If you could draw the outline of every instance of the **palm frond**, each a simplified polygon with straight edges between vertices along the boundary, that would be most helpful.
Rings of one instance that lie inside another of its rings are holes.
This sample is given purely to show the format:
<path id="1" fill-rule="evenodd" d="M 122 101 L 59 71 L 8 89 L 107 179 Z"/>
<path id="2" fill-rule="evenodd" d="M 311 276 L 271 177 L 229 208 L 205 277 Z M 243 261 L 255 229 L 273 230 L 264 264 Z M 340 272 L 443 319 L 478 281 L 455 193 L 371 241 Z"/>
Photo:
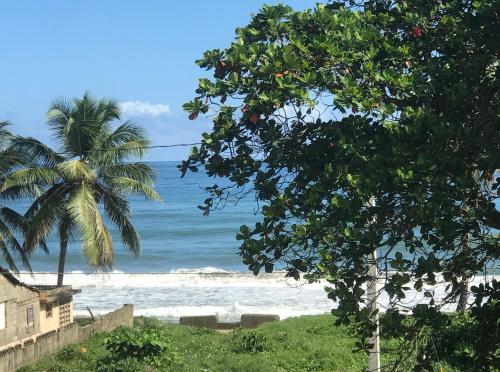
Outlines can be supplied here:
<path id="1" fill-rule="evenodd" d="M 0 219 L 13 230 L 17 232 L 22 233 L 27 223 L 27 222 L 23 215 L 8 207 L 0 206 Z"/>
<path id="2" fill-rule="evenodd" d="M 17 273 L 18 271 L 17 267 L 13 258 L 6 244 L 3 239 L 0 238 L 0 254 L 3 258 L 4 261 L 7 265 L 10 270 L 15 272 Z"/>
<path id="3" fill-rule="evenodd" d="M 145 197 L 145 198 L 161 202 L 164 200 L 152 187 L 128 177 L 113 177 L 115 178 L 104 179 L 106 183 L 120 192 L 124 193 L 133 194 Z"/>
<path id="4" fill-rule="evenodd" d="M 30 199 L 36 198 L 43 194 L 44 190 L 45 190 L 43 186 L 35 184 L 25 184 L 27 185 L 14 186 L 7 189 L 1 192 L 0 193 L 0 199 L 11 200 L 16 200 L 29 198 Z"/>
<path id="5" fill-rule="evenodd" d="M 82 184 L 75 191 L 70 198 L 68 205 L 68 211 L 70 216 L 74 220 L 80 231 L 82 236 L 82 244 L 83 252 L 87 260 L 90 265 L 102 269 L 112 268 L 113 248 L 111 235 L 105 225 L 99 212 L 98 207 L 93 195 L 92 191 L 88 185 Z"/>
<path id="6" fill-rule="evenodd" d="M 72 101 L 63 99 L 63 100 L 54 101 L 51 105 L 46 115 L 46 120 L 52 133 L 52 137 L 59 145 L 62 152 L 72 152 L 72 149 L 68 141 L 67 134 L 68 129 L 67 129 L 74 111 L 74 106 Z"/>
<path id="7" fill-rule="evenodd" d="M 146 133 L 144 129 L 136 124 L 130 121 L 126 121 L 115 129 L 111 134 L 105 138 L 101 145 L 101 149 L 108 149 L 128 142 L 140 140 L 141 141 L 147 140 Z"/>
<path id="8" fill-rule="evenodd" d="M 98 102 L 96 107 L 97 119 L 98 120 L 103 123 L 108 123 L 115 120 L 119 120 L 121 112 L 118 104 L 116 100 L 104 99 L 100 99 Z"/>
<path id="9" fill-rule="evenodd" d="M 0 239 L 4 244 L 5 247 L 15 254 L 21 258 L 24 267 L 31 272 L 31 267 L 26 253 L 8 226 L 0 218 Z M 12 256 L 10 256 L 10 260 L 7 259 L 7 262 L 13 262 Z M 4 253 L 4 258 L 6 257 Z"/>
<path id="10" fill-rule="evenodd" d="M 146 163 L 140 162 L 135 162 L 133 163 L 126 163 L 116 164 L 104 167 L 100 171 L 102 177 L 107 177 L 111 178 L 118 177 L 127 177 L 139 182 L 149 185 L 153 185 L 154 179 L 156 177 L 156 173 L 152 167 Z"/>
<path id="11" fill-rule="evenodd" d="M 8 207 L 2 206 L 0 208 L 0 217 L 4 222 L 5 224 L 9 226 L 11 230 L 23 235 L 25 237 L 30 225 L 29 220 L 22 215 Z M 48 248 L 44 239 L 40 239 L 39 244 L 40 248 L 47 254 L 49 253 Z M 27 250 L 25 244 L 23 248 L 23 253 L 29 254 L 30 252 Z"/>
<path id="12" fill-rule="evenodd" d="M 92 168 L 87 164 L 79 160 L 69 160 L 64 162 L 60 163 L 55 167 L 64 179 L 71 182 L 76 182 L 83 181 L 91 183 L 95 182 L 97 177 Z"/>
<path id="13" fill-rule="evenodd" d="M 4 150 L 0 150 L 0 177 L 5 177 L 11 173 L 12 171 L 28 164 L 27 156 L 16 151 L 11 148 L 8 148 Z"/>
<path id="14" fill-rule="evenodd" d="M 36 199 L 26 212 L 24 218 L 28 221 L 28 225 L 25 231 L 25 241 L 24 245 L 27 252 L 32 252 L 38 244 L 43 246 L 45 239 L 50 232 L 55 223 L 59 220 L 66 210 L 66 188 L 64 184 L 56 184 L 48 189 L 43 195 Z"/>
<path id="15" fill-rule="evenodd" d="M 146 147 L 149 146 L 150 142 L 146 140 L 138 140 L 134 141 L 130 141 L 113 147 L 107 148 L 103 148 L 99 150 L 95 150 L 91 159 L 88 160 L 92 161 L 98 167 L 102 167 L 107 165 L 118 164 L 134 158 L 141 158 L 145 155 L 146 151 Z"/>
<path id="16" fill-rule="evenodd" d="M 10 124 L 8 121 L 1 121 L 0 119 L 0 149 L 6 147 L 9 143 L 11 140 L 12 136 L 13 136 L 11 132 L 7 129 Z"/>
<path id="17" fill-rule="evenodd" d="M 25 137 L 17 136 L 12 139 L 11 149 L 18 154 L 22 154 L 28 163 L 35 165 L 35 164 L 44 167 L 52 167 L 60 162 L 64 161 L 64 156 L 60 155 L 46 145 L 34 138 L 30 137 Z"/>
<path id="18" fill-rule="evenodd" d="M 59 179 L 59 175 L 56 170 L 52 168 L 42 167 L 37 167 L 33 168 L 27 168 L 16 171 L 6 177 L 2 185 L 1 184 L 0 192 L 4 192 L 10 188 L 15 187 L 26 186 L 31 184 L 46 185 L 50 185 L 54 183 Z"/>
<path id="19" fill-rule="evenodd" d="M 128 201 L 123 197 L 115 192 L 111 189 L 102 188 L 102 199 L 105 212 L 112 222 L 119 228 L 123 244 L 129 248 L 130 252 L 137 256 L 140 254 L 140 238 L 138 234 L 130 220 L 131 215 Z"/>

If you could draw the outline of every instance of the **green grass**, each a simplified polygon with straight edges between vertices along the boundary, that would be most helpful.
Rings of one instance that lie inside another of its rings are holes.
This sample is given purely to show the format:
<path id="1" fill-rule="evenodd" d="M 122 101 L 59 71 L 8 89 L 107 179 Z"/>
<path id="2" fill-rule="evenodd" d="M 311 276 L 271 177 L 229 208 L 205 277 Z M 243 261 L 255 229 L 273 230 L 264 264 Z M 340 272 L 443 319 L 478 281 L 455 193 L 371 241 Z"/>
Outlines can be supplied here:
<path id="1" fill-rule="evenodd" d="M 355 340 L 349 336 L 346 327 L 333 327 L 334 318 L 330 315 L 322 316 L 307 316 L 266 324 L 255 330 L 239 330 L 225 334 L 214 331 L 175 325 L 163 324 L 155 320 L 137 318 L 135 327 L 142 329 L 155 328 L 168 335 L 172 343 L 171 350 L 175 355 L 174 366 L 155 368 L 142 364 L 135 364 L 121 370 L 126 371 L 207 371 L 253 371 L 257 372 L 274 371 L 292 372 L 297 371 L 362 371 L 366 365 L 366 355 L 362 353 L 352 353 Z M 33 365 L 22 368 L 22 372 L 35 371 L 97 371 L 98 360 L 105 360 L 109 356 L 104 343 L 109 334 L 97 334 L 81 344 L 68 347 L 55 355 L 47 357 Z"/>

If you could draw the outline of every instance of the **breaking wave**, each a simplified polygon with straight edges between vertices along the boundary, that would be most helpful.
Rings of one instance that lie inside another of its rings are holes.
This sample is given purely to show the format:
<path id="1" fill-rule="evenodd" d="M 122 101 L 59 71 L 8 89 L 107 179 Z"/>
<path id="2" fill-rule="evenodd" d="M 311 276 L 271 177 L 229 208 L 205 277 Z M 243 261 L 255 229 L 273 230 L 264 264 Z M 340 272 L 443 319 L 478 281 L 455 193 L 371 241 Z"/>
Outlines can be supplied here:
<path id="1" fill-rule="evenodd" d="M 73 271 L 65 274 L 65 284 L 70 284 L 82 292 L 74 296 L 75 315 L 80 316 L 89 316 L 87 306 L 95 314 L 103 314 L 129 303 L 135 305 L 135 315 L 155 316 L 175 323 L 181 315 L 218 315 L 221 321 L 236 321 L 243 313 L 263 313 L 279 315 L 282 319 L 295 316 L 319 314 L 330 312 L 337 305 L 327 298 L 325 291 L 326 282 L 308 283 L 285 277 L 285 272 L 255 275 L 247 273 L 224 270 L 212 267 L 197 269 L 181 269 L 166 273 L 128 273 L 121 271 L 114 271 L 106 273 L 87 273 L 80 271 Z M 27 283 L 48 284 L 55 284 L 57 274 L 36 272 L 32 275 L 25 273 L 18 274 L 19 279 Z M 423 292 L 417 292 L 412 289 L 406 292 L 405 306 L 428 302 Z M 439 284 L 425 289 L 432 292 L 437 300 L 444 298 L 447 293 L 445 284 Z M 378 299 L 383 309 L 389 302 L 388 295 L 383 291 Z M 443 306 L 444 311 L 452 311 L 456 307 L 453 303 Z M 476 285 L 488 278 L 477 277 L 470 285 Z"/>

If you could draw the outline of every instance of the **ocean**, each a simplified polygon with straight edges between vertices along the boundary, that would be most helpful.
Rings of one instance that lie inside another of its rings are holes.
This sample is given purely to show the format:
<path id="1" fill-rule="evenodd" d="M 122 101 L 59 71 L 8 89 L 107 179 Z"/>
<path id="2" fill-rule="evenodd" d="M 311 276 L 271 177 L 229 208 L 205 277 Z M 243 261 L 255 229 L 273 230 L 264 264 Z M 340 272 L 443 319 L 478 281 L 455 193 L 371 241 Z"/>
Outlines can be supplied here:
<path id="1" fill-rule="evenodd" d="M 76 239 L 68 245 L 65 282 L 83 291 L 74 298 L 75 314 L 88 316 L 87 307 L 97 314 L 106 313 L 127 303 L 134 303 L 136 315 L 155 316 L 174 322 L 182 315 L 218 314 L 221 320 L 237 320 L 242 313 L 266 313 L 279 314 L 282 318 L 306 314 L 320 314 L 330 311 L 333 303 L 327 299 L 322 283 L 308 284 L 284 278 L 284 272 L 254 276 L 242 263 L 238 253 L 240 244 L 235 237 L 241 225 L 254 223 L 259 220 L 258 206 L 251 194 L 236 204 L 228 203 L 223 210 L 218 210 L 205 217 L 198 207 L 208 195 L 203 188 L 215 184 L 224 185 L 224 180 L 209 178 L 203 171 L 188 174 L 182 179 L 176 167 L 179 162 L 151 162 L 157 173 L 155 187 L 164 199 L 163 204 L 131 196 L 132 221 L 142 239 L 142 248 L 140 257 L 134 257 L 122 246 L 116 229 L 111 229 L 115 246 L 115 258 L 113 270 L 107 273 L 95 273 L 87 264 L 81 252 L 80 242 Z M 28 283 L 55 284 L 58 259 L 58 242 L 54 235 L 46 241 L 51 254 L 47 255 L 39 251 L 33 255 L 31 262 L 35 275 L 31 276 L 26 273 L 21 274 L 20 279 Z M 19 201 L 9 205 L 22 214 L 28 206 L 30 201 Z"/>
<path id="2" fill-rule="evenodd" d="M 260 219 L 258 207 L 251 193 L 236 204 L 228 203 L 224 209 L 215 211 L 205 217 L 197 207 L 207 196 L 204 187 L 215 184 L 224 185 L 224 180 L 209 178 L 203 171 L 188 174 L 182 179 L 176 167 L 178 162 L 152 162 L 158 176 L 155 187 L 164 199 L 163 204 L 131 197 L 134 224 L 142 239 L 142 251 L 139 257 L 132 256 L 123 246 L 115 229 L 111 229 L 115 246 L 115 263 L 112 271 L 105 273 L 96 273 L 87 265 L 78 239 L 69 244 L 66 265 L 65 282 L 82 291 L 74 297 L 75 315 L 88 316 L 87 306 L 95 314 L 104 314 L 129 302 L 135 305 L 135 315 L 154 316 L 173 322 L 183 315 L 218 315 L 221 321 L 236 321 L 243 313 L 259 313 L 278 314 L 282 319 L 292 316 L 327 313 L 337 305 L 326 297 L 325 282 L 309 283 L 286 278 L 283 272 L 254 276 L 242 263 L 238 253 L 240 244 L 235 237 L 241 225 L 254 223 Z M 49 255 L 39 252 L 33 255 L 31 262 L 35 274 L 21 273 L 20 279 L 28 283 L 45 284 L 55 284 L 58 259 L 58 241 L 52 236 L 48 239 Z M 420 292 L 408 291 L 406 305 L 428 301 Z M 22 214 L 29 205 L 29 201 L 20 201 L 9 205 Z M 428 289 L 434 292 L 438 298 L 445 296 L 444 285 Z M 390 301 L 384 292 L 380 299 L 382 306 Z M 451 304 L 447 309 L 454 309 Z"/>

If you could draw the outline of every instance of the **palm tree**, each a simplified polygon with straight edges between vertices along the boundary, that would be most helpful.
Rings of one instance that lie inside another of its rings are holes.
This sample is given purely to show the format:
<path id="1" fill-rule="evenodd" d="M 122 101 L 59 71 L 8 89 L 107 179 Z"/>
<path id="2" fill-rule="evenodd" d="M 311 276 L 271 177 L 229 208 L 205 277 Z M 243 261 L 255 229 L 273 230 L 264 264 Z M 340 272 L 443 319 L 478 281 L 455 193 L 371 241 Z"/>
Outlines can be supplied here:
<path id="1" fill-rule="evenodd" d="M 16 237 L 15 232 L 21 233 L 25 226 L 23 216 L 5 205 L 0 204 L 0 254 L 9 269 L 15 272 L 19 272 L 12 254 L 19 256 L 25 268 L 32 271 L 26 254 Z M 3 185 L 3 183 L 10 173 L 25 165 L 26 161 L 25 157 L 10 146 L 12 140 L 14 136 L 8 129 L 9 123 L 5 121 L 0 121 L 0 185 Z M 27 185 L 22 187 L 14 187 L 2 190 L 0 197 L 2 200 L 15 199 L 35 195 L 38 190 L 35 185 Z"/>
<path id="2" fill-rule="evenodd" d="M 25 232 L 25 249 L 31 253 L 45 238 L 56 227 L 60 248 L 57 285 L 63 285 L 65 261 L 68 242 L 77 232 L 81 237 L 83 253 L 90 265 L 100 270 L 111 269 L 113 260 L 113 240 L 101 214 L 100 207 L 120 232 L 123 244 L 136 256 L 140 251 L 140 238 L 130 220 L 131 212 L 127 195 L 136 194 L 152 200 L 163 200 L 153 188 L 154 172 L 150 166 L 142 162 L 128 162 L 133 158 L 142 158 L 149 143 L 142 128 L 128 121 L 113 129 L 113 123 L 121 118 L 117 102 L 103 99 L 96 100 L 86 94 L 80 99 L 53 102 L 47 114 L 47 122 L 58 147 L 57 152 L 33 138 L 17 137 L 13 148 L 30 156 L 33 166 L 14 172 L 4 181 L 4 188 L 34 184 L 44 187 L 44 191 L 33 203 L 24 215 L 29 224 Z"/>

